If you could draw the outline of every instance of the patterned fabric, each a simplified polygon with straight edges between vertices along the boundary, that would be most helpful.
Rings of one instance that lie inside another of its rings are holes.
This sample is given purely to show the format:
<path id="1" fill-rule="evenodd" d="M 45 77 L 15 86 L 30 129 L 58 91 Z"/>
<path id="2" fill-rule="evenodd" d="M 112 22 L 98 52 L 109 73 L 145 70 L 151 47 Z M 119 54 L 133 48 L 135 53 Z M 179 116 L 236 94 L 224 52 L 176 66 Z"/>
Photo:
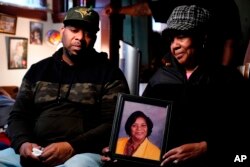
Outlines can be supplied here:
<path id="1" fill-rule="evenodd" d="M 0 132 L 0 150 L 2 150 L 9 147 L 10 145 L 10 141 L 5 132 Z"/>
<path id="2" fill-rule="evenodd" d="M 69 24 L 76 21 L 77 25 L 81 25 L 83 24 L 85 26 L 90 26 L 96 31 L 100 30 L 99 29 L 99 14 L 95 11 L 90 8 L 83 7 L 81 6 L 76 6 L 78 7 L 74 7 L 70 9 L 69 9 L 64 19 L 64 24 Z"/>
<path id="3" fill-rule="evenodd" d="M 131 139 L 131 137 L 126 144 L 124 151 L 124 155 L 132 156 L 135 151 L 138 147 L 139 145 L 136 147 L 133 143 Z"/>
<path id="4" fill-rule="evenodd" d="M 210 14 L 209 11 L 203 8 L 193 5 L 189 6 L 183 5 L 184 6 L 179 6 L 174 9 L 167 22 L 167 29 L 180 30 L 189 30 L 198 28 L 202 26 L 208 22 L 210 18 Z"/>
<path id="5" fill-rule="evenodd" d="M 72 145 L 76 153 L 87 152 L 101 152 L 102 148 L 108 145 L 111 131 L 113 118 L 115 110 L 117 96 L 119 92 L 129 93 L 129 89 L 125 78 L 121 70 L 115 66 L 107 59 L 106 54 L 98 53 L 94 50 L 91 52 L 90 57 L 86 56 L 80 61 L 78 65 L 70 66 L 61 60 L 63 50 L 61 49 L 52 56 L 32 65 L 25 75 L 21 85 L 20 90 L 9 119 L 9 125 L 7 131 L 11 139 L 13 148 L 18 152 L 20 146 L 23 142 L 32 141 L 44 146 L 54 142 L 67 141 Z"/>

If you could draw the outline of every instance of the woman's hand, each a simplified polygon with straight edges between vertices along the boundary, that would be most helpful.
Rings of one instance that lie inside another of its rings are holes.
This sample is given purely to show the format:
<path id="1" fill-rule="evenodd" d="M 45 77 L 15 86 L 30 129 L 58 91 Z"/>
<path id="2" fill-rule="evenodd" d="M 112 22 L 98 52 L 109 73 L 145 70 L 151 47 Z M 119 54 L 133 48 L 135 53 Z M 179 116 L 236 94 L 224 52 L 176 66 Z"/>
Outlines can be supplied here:
<path id="1" fill-rule="evenodd" d="M 111 161 L 111 159 L 108 155 L 110 151 L 109 148 L 110 147 L 105 147 L 105 149 L 104 147 L 102 151 L 103 155 L 101 156 L 101 160 L 104 162 Z"/>
<path id="2" fill-rule="evenodd" d="M 188 159 L 192 159 L 200 156 L 207 151 L 207 143 L 204 141 L 197 143 L 191 143 L 182 145 L 178 147 L 174 148 L 170 150 L 166 153 L 164 154 L 163 159 L 164 159 L 161 164 L 161 166 L 162 166 L 166 165 L 164 164 L 177 163 L 188 160 Z"/>
<path id="3" fill-rule="evenodd" d="M 109 157 L 110 153 L 109 147 L 105 147 L 105 149 L 104 147 L 102 151 L 103 155 L 101 156 L 101 160 L 106 163 L 114 163 L 118 161 L 116 160 L 111 159 L 110 155 Z"/>

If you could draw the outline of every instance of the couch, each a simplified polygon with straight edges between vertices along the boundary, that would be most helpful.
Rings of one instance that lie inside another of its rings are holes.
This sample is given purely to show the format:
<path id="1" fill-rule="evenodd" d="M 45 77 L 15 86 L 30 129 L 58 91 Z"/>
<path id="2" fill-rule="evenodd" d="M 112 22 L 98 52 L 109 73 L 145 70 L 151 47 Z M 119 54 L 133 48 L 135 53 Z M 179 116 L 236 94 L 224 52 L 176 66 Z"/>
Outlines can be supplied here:
<path id="1" fill-rule="evenodd" d="M 0 89 L 2 89 L 6 91 L 13 99 L 15 99 L 17 94 L 19 90 L 19 87 L 17 86 L 0 86 Z"/>
<path id="2" fill-rule="evenodd" d="M 0 150 L 7 148 L 10 146 L 10 141 L 5 132 L 5 131 L 7 127 L 7 120 L 9 116 L 9 114 L 11 110 L 14 103 L 14 100 L 12 99 L 15 99 L 19 89 L 17 86 L 0 86 L 0 96 L 1 94 L 0 101 L 1 99 L 0 104 Z M 12 100 L 10 98 L 11 96 Z"/>

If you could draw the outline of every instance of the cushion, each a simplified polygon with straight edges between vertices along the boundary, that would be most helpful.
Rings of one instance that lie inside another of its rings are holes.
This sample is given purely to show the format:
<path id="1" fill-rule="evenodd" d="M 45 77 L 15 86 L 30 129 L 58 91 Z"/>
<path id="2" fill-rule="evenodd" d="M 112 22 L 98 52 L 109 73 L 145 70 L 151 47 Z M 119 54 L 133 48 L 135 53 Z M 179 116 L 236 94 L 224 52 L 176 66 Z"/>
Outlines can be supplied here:
<path id="1" fill-rule="evenodd" d="M 5 132 L 0 132 L 0 150 L 2 150 L 6 148 L 10 147 L 10 141 Z"/>

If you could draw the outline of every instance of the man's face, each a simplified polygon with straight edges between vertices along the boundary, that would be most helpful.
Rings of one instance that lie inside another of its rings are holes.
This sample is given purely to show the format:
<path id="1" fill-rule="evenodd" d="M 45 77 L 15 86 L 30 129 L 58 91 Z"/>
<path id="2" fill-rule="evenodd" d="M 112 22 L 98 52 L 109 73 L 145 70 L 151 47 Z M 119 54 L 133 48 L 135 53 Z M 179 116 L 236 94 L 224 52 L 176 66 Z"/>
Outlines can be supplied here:
<path id="1" fill-rule="evenodd" d="M 77 55 L 85 51 L 86 51 L 87 48 L 92 47 L 92 40 L 93 40 L 84 29 L 83 27 L 71 26 L 65 26 L 62 30 L 61 35 L 62 33 L 62 42 L 64 46 L 64 47 L 68 52 L 71 55 Z"/>

